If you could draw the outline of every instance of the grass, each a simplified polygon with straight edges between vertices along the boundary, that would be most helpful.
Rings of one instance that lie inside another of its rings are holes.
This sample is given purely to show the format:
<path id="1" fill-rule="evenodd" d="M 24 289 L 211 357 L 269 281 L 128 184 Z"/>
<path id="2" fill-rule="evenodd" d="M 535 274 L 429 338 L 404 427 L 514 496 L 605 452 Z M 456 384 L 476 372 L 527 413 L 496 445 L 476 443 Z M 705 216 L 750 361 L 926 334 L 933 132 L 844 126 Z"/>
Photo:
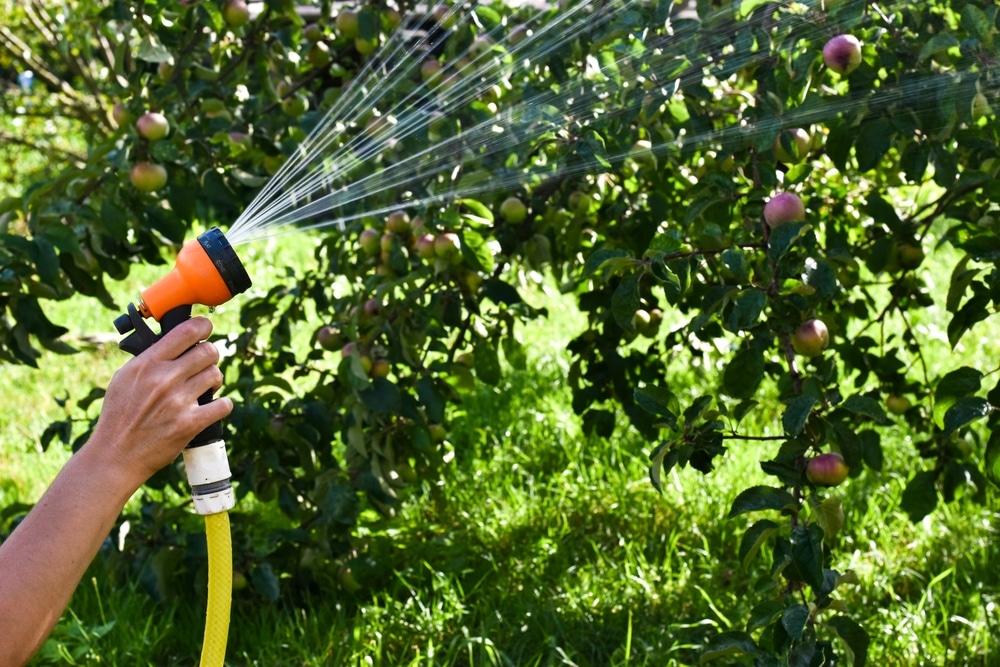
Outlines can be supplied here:
<path id="1" fill-rule="evenodd" d="M 479 387 L 469 394 L 452 433 L 457 455 L 441 486 L 424 484 L 393 520 L 369 523 L 359 536 L 377 560 L 393 566 L 357 573 L 364 588 L 356 594 L 328 590 L 300 603 L 266 603 L 247 590 L 236 594 L 229 654 L 230 665 L 697 665 L 697 646 L 718 630 L 741 629 L 768 573 L 762 560 L 745 575 L 737 561 L 739 537 L 749 518 L 725 519 L 731 500 L 742 487 L 766 481 L 757 464 L 767 443 L 736 441 L 717 471 L 707 477 L 689 469 L 669 473 L 662 496 L 654 491 L 646 476 L 647 455 L 654 445 L 622 427 L 610 442 L 583 437 L 562 379 L 569 364 L 564 345 L 583 324 L 570 304 L 538 292 L 557 316 L 523 330 L 530 356 L 527 372 L 509 372 L 500 388 Z M 1000 519 L 992 490 L 988 508 L 962 502 L 946 505 L 919 524 L 912 524 L 898 506 L 913 448 L 902 430 L 884 435 L 888 474 L 867 473 L 832 492 L 843 499 L 848 521 L 837 542 L 835 568 L 855 571 L 861 583 L 844 591 L 845 604 L 872 634 L 871 663 L 888 665 L 994 665 L 1000 661 L 994 638 L 1000 635 Z M 57 629 L 33 664 L 186 665 L 196 661 L 201 642 L 203 594 L 196 590 L 167 602 L 152 601 L 134 581 L 110 582 L 96 565 L 78 590 Z M 67 454 L 60 446 L 40 454 L 33 442 L 49 419 L 63 411 L 54 398 L 104 382 L 123 360 L 114 346 L 98 346 L 73 357 L 44 356 L 41 371 L 5 368 L 20 400 L 0 401 L 2 428 L 0 507 L 36 499 Z M 247 254 L 260 291 L 281 280 L 281 266 L 308 261 L 308 243 Z M 78 333 L 108 330 L 113 314 L 87 304 L 63 303 L 53 317 Z M 161 266 L 138 270 L 132 284 L 116 286 L 122 301 L 164 272 Z M 212 315 L 220 332 L 235 326 L 235 308 Z M 929 312 L 921 326 L 930 327 L 941 317 Z M 762 431 L 770 424 L 757 422 L 747 429 Z M 962 352 L 972 366 L 976 358 L 971 350 Z M 233 521 L 254 519 L 237 511 Z M 24 415 L 26 403 L 38 408 Z"/>

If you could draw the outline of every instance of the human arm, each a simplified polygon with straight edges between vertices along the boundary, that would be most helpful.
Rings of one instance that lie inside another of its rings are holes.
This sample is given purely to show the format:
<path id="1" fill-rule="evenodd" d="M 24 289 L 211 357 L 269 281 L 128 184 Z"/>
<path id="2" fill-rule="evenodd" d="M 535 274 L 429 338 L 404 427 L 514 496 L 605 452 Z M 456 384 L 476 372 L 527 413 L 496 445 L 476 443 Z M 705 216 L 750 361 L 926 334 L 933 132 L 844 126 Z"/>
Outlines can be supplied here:
<path id="1" fill-rule="evenodd" d="M 222 376 L 217 366 L 219 353 L 213 345 L 197 343 L 206 339 L 213 328 L 206 318 L 194 318 L 179 325 L 156 344 L 121 367 L 110 381 L 99 420 L 90 439 L 65 465 L 44 495 L 0 548 L 0 666 L 21 665 L 31 657 L 52 630 L 80 580 L 129 498 L 151 475 L 174 460 L 192 438 L 209 425 L 227 416 L 233 403 L 226 396 L 201 407 L 197 397 L 221 386 Z"/>

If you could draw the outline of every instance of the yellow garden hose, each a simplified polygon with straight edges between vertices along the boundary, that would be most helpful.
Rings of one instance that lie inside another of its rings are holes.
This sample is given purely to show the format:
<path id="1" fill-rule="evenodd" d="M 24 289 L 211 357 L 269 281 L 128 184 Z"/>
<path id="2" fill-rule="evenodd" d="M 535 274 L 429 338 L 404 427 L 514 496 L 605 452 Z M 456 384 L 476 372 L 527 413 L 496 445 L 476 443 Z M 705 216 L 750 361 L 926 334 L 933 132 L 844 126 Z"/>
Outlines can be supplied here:
<path id="1" fill-rule="evenodd" d="M 230 528 L 229 513 L 225 511 L 205 516 L 208 557 L 208 595 L 204 641 L 200 665 L 204 667 L 224 667 L 231 608 L 233 571 L 232 566 L 232 541 Z"/>

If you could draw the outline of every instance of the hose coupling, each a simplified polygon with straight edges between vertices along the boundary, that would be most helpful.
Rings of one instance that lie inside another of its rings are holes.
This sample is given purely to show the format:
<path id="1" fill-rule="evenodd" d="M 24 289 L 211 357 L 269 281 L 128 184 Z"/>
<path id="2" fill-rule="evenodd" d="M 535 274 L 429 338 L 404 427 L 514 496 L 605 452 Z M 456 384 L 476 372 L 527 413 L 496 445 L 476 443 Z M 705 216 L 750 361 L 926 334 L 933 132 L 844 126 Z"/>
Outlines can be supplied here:
<path id="1" fill-rule="evenodd" d="M 231 482 L 231 471 L 224 441 L 220 439 L 199 446 L 186 448 L 183 452 L 183 457 L 187 478 L 191 487 L 195 510 L 200 515 L 209 515 L 229 511 L 235 506 L 235 497 Z"/>

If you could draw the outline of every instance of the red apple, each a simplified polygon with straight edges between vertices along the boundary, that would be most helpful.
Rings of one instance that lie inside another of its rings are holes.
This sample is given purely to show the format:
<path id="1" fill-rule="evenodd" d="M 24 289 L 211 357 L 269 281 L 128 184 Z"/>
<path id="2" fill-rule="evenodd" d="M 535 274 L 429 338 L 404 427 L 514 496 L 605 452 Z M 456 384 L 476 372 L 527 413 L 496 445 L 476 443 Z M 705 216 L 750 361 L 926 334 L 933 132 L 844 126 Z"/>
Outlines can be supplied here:
<path id="1" fill-rule="evenodd" d="M 829 330 L 823 321 L 818 319 L 811 319 L 799 325 L 792 335 L 792 344 L 796 353 L 808 357 L 814 357 L 822 353 L 829 346 Z"/>
<path id="2" fill-rule="evenodd" d="M 115 104 L 112 109 L 111 115 L 117 127 L 123 127 L 131 122 L 132 118 L 131 114 L 125 104 L 119 102 Z"/>
<path id="3" fill-rule="evenodd" d="M 435 244 L 435 236 L 428 234 L 424 234 L 416 239 L 414 246 L 415 250 L 418 256 L 423 259 L 431 259 L 436 255 Z"/>
<path id="4" fill-rule="evenodd" d="M 150 141 L 154 141 L 164 138 L 169 132 L 169 123 L 165 116 L 157 112 L 148 112 L 137 120 L 135 126 L 139 135 Z"/>
<path id="5" fill-rule="evenodd" d="M 764 219 L 771 228 L 790 222 L 803 220 L 805 216 L 805 208 L 801 199 L 795 194 L 786 192 L 778 194 L 770 199 L 764 207 Z"/>
<path id="6" fill-rule="evenodd" d="M 330 351 L 335 351 L 343 347 L 345 343 L 344 338 L 339 329 L 330 325 L 325 325 L 318 330 L 316 338 L 319 345 L 324 349 Z"/>
<path id="7" fill-rule="evenodd" d="M 823 48 L 823 60 L 827 67 L 841 75 L 847 75 L 854 71 L 860 64 L 862 60 L 861 42 L 852 35 L 838 35 L 829 40 Z"/>
<path id="8" fill-rule="evenodd" d="M 387 231 L 397 234 L 404 234 L 410 230 L 410 220 L 408 215 L 402 211 L 395 211 L 387 216 L 386 221 L 386 227 Z"/>
<path id="9" fill-rule="evenodd" d="M 848 476 L 849 470 L 840 453 L 830 452 L 815 457 L 808 462 L 806 470 L 807 479 L 813 484 L 820 486 L 832 487 L 840 485 Z"/>

